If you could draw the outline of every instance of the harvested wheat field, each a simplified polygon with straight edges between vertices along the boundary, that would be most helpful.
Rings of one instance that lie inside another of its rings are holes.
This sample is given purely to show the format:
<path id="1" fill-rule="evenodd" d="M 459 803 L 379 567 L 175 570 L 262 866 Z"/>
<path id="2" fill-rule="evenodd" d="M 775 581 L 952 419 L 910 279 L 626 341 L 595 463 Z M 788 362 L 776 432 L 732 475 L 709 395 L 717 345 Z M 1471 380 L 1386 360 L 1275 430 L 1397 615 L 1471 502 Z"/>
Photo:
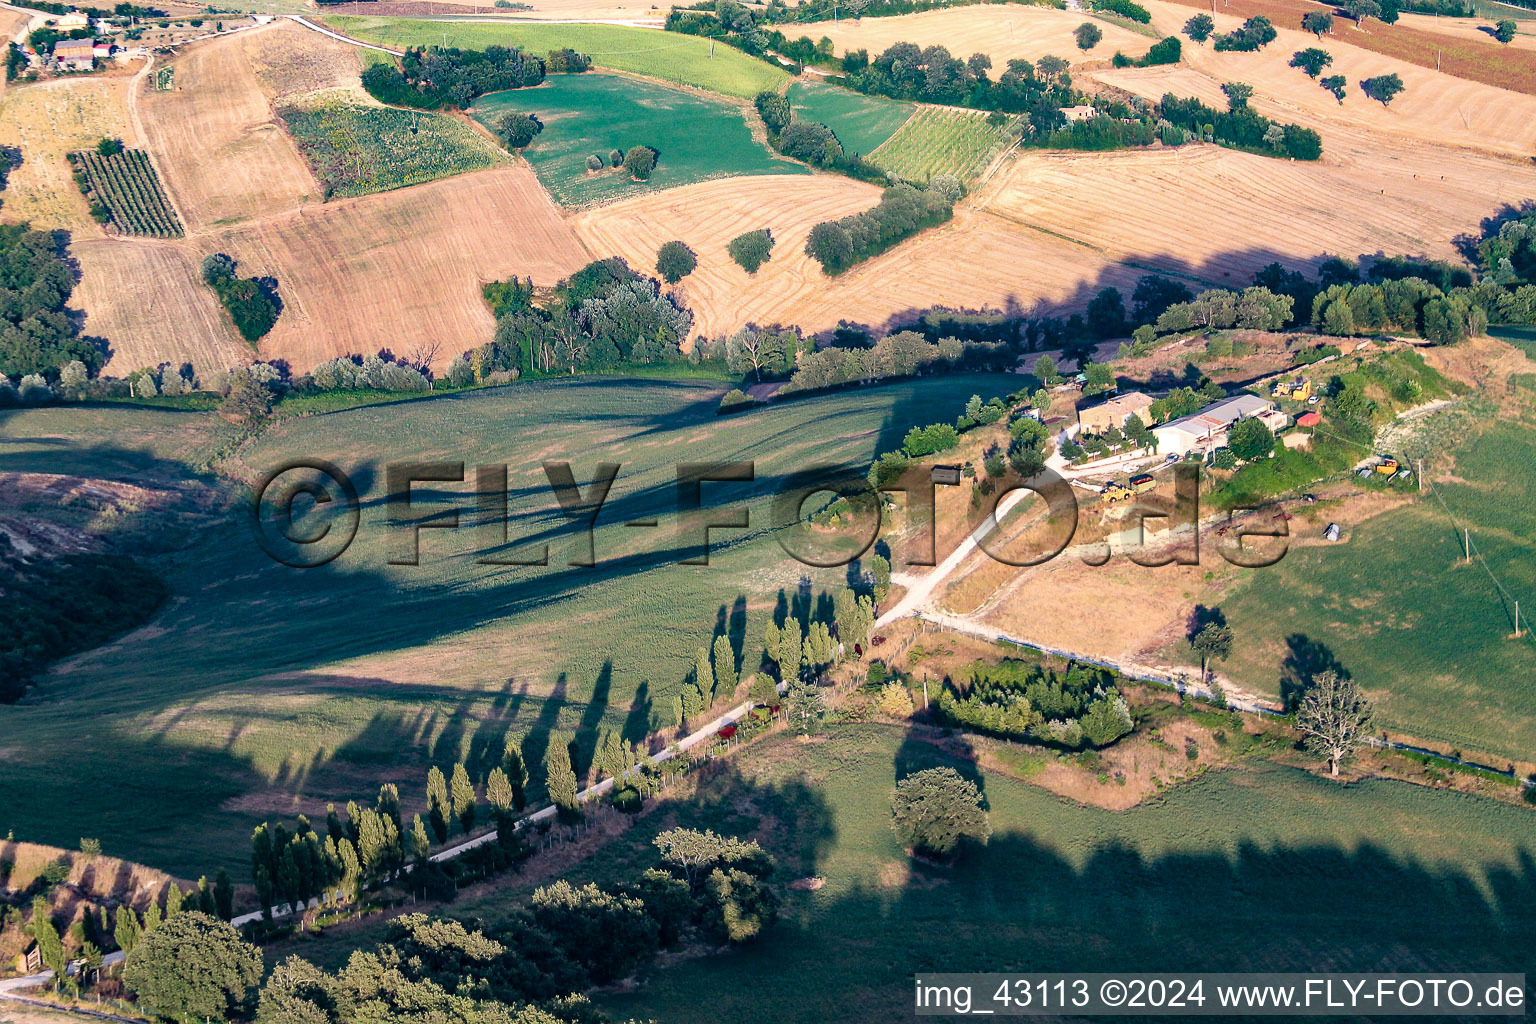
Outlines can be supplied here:
<path id="1" fill-rule="evenodd" d="M 595 256 L 622 255 L 639 269 L 650 270 L 661 242 L 681 239 L 698 253 L 699 268 L 677 286 L 696 315 L 695 333 L 724 336 L 745 323 L 785 323 L 820 333 L 846 319 L 881 328 L 910 319 L 910 314 L 933 305 L 1015 307 L 1081 303 L 1106 284 L 1134 288 L 1136 271 L 1113 265 L 1091 249 L 962 206 L 951 223 L 927 231 L 837 277 L 828 279 L 802 249 L 813 224 L 871 207 L 879 196 L 876 188 L 838 177 L 819 175 L 808 178 L 739 178 L 705 183 L 581 213 L 573 223 Z M 729 260 L 725 245 L 738 233 L 760 227 L 770 227 L 776 240 L 771 261 L 751 277 Z M 706 223 L 699 215 L 700 208 L 712 211 Z"/>
<path id="2" fill-rule="evenodd" d="M 1398 26 L 1414 29 L 1440 36 L 1474 43 L 1492 48 L 1494 53 L 1500 52 L 1505 45 L 1498 42 L 1492 34 L 1492 20 L 1483 18 L 1453 18 L 1404 12 L 1399 15 Z M 1529 20 L 1516 20 L 1517 33 L 1507 46 L 1516 50 L 1536 50 L 1536 26 Z"/>
<path id="3" fill-rule="evenodd" d="M 192 363 L 201 373 L 248 363 L 256 356 L 251 346 L 241 339 L 213 293 L 200 279 L 197 266 L 202 253 L 186 243 L 124 238 L 77 239 L 69 250 L 80 266 L 81 276 L 71 302 L 85 311 L 84 333 L 108 338 L 111 353 L 104 372 L 121 377 L 141 368 L 167 363 Z"/>
<path id="4" fill-rule="evenodd" d="M 1328 255 L 1357 256 L 1379 252 L 1458 260 L 1454 237 L 1472 231 L 1501 205 L 1536 195 L 1536 170 L 1473 154 L 1401 142 L 1388 160 L 1381 149 L 1352 152 L 1343 146 L 1314 163 L 1275 159 L 1209 145 L 1117 151 L 1108 153 L 1022 152 L 975 198 L 978 205 L 1000 215 L 1077 239 L 1103 250 L 1109 257 L 1189 275 L 1220 286 L 1246 285 L 1253 272 L 1274 261 L 1310 271 Z"/>
<path id="5" fill-rule="evenodd" d="M 992 58 L 994 77 L 1012 59 L 1036 60 L 1049 53 L 1071 61 L 1109 59 L 1117 49 L 1132 57 L 1144 54 L 1156 40 L 1099 19 L 1092 22 L 1103 31 L 1103 39 L 1090 51 L 1080 51 L 1073 37 L 1073 31 L 1090 18 L 1083 13 L 1043 7 L 1009 4 L 982 4 L 901 16 L 819 22 L 776 26 L 792 39 L 804 34 L 812 39 L 831 38 L 837 54 L 862 48 L 867 49 L 872 57 L 897 42 L 911 42 L 922 46 L 943 45 L 954 55 L 964 58 L 979 52 Z"/>
<path id="6" fill-rule="evenodd" d="M 1325 153 L 1329 142 L 1327 127 L 1367 130 L 1382 136 L 1384 142 L 1404 138 L 1478 149 L 1528 159 L 1536 143 L 1536 97 L 1459 78 L 1352 45 L 1370 33 L 1357 32 L 1346 19 L 1339 19 L 1332 35 L 1321 39 L 1295 28 L 1279 27 L 1278 39 L 1256 53 L 1216 53 L 1210 44 L 1201 47 L 1185 39 L 1184 64 L 1165 68 L 1100 70 L 1091 73 L 1095 79 L 1158 100 L 1165 91 L 1201 96 L 1225 108 L 1220 83 L 1239 80 L 1254 85 L 1253 107 L 1266 115 L 1323 129 Z M 1328 73 L 1347 77 L 1349 89 L 1342 104 L 1302 71 L 1288 66 L 1295 51 L 1314 46 L 1327 50 L 1335 60 Z M 1399 74 L 1406 88 L 1388 107 L 1366 97 L 1359 88 L 1359 80 L 1391 73 Z M 1157 27 L 1176 32 L 1192 12 L 1189 7 L 1161 0 L 1147 0 Z M 1218 32 L 1240 27 L 1241 17 L 1217 14 Z M 1196 91 L 1189 78 L 1199 74 L 1208 84 Z M 1372 32 L 1385 31 L 1387 27 L 1373 24 Z"/>
<path id="7" fill-rule="evenodd" d="M 288 30 L 276 25 L 195 44 L 170 62 L 175 69 L 173 90 L 156 91 L 147 80 L 139 95 L 138 106 L 145 135 L 161 169 L 169 191 L 191 236 L 218 226 L 289 210 L 321 199 L 321 191 L 291 139 L 277 122 L 250 56 L 268 36 L 288 45 Z M 317 41 L 311 45 L 323 51 L 331 44 L 310 33 Z"/>
<path id="8" fill-rule="evenodd" d="M 1442 70 L 1446 75 L 1530 94 L 1536 94 L 1536 64 L 1520 49 L 1490 46 L 1457 34 L 1433 31 L 1409 24 L 1385 25 L 1373 19 L 1360 29 L 1349 19 L 1337 13 L 1333 32 L 1323 43 L 1349 45 L 1389 56 L 1425 69 Z M 1309 0 L 1223 0 L 1223 15 L 1239 19 L 1264 14 L 1279 28 L 1299 31 L 1304 14 L 1328 9 Z M 1153 24 L 1169 32 L 1179 27 L 1192 13 L 1191 6 L 1205 12 L 1211 6 L 1203 0 L 1161 0 L 1147 5 L 1153 14 Z M 1221 31 L 1228 31 L 1219 15 L 1218 22 Z M 1270 46 L 1286 45 L 1283 39 Z M 1488 23 L 1479 17 L 1474 23 Z"/>
<path id="9" fill-rule="evenodd" d="M 29 221 L 37 228 L 65 228 L 88 235 L 99 235 L 102 231 L 89 216 L 85 201 L 72 179 L 65 154 L 95 144 L 104 137 L 120 138 L 130 146 L 137 144 L 127 111 L 129 80 L 124 78 L 63 79 L 8 90 L 0 100 L 0 146 L 19 148 L 23 160 L 10 172 L 0 215 L 6 222 Z"/>
<path id="10" fill-rule="evenodd" d="M 281 100 L 323 90 L 353 89 L 361 99 L 373 102 L 362 89 L 359 78 L 362 68 L 358 48 L 308 30 L 289 20 L 279 20 L 263 31 L 243 33 L 239 38 L 252 71 L 270 100 Z"/>
<path id="11" fill-rule="evenodd" d="M 658 247 L 673 238 L 682 241 L 696 252 L 699 267 L 675 287 L 695 313 L 695 332 L 713 336 L 728 333 L 746 322 L 795 322 L 793 297 L 810 293 L 823 279 L 819 268 L 803 251 L 810 229 L 818 222 L 843 217 L 872 207 L 879 199 L 879 188 L 836 175 L 806 176 L 748 176 L 708 181 L 586 211 L 573 218 L 573 226 L 595 255 L 623 255 L 638 271 L 653 272 Z M 770 261 L 751 276 L 732 261 L 725 250 L 731 238 L 754 229 L 769 228 L 775 242 Z"/>
<path id="12" fill-rule="evenodd" d="M 526 166 L 519 163 L 392 192 L 312 206 L 219 233 L 205 241 L 240 260 L 242 274 L 275 276 L 285 308 L 275 327 L 260 343 L 261 357 L 287 359 L 298 373 L 335 356 L 389 349 L 402 353 L 439 344 L 438 363 L 489 339 L 494 323 L 480 293 L 482 283 L 518 274 L 546 287 L 587 263 L 588 255 Z"/>

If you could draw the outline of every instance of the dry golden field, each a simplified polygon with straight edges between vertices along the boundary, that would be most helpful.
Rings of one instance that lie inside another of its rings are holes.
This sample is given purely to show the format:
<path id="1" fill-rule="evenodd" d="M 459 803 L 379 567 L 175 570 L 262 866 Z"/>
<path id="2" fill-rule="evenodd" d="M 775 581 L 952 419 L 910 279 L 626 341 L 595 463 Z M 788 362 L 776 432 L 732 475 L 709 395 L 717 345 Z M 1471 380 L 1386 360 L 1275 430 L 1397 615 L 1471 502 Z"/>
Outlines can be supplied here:
<path id="1" fill-rule="evenodd" d="M 239 39 L 251 69 L 269 100 L 280 100 L 322 90 L 352 89 L 361 102 L 373 102 L 361 88 L 359 77 L 362 67 L 357 48 L 306 29 L 289 20 L 279 20 L 258 32 L 243 33 Z"/>
<path id="2" fill-rule="evenodd" d="M 1201 46 L 1184 39 L 1184 64 L 1165 68 L 1103 70 L 1092 72 L 1093 78 L 1156 100 L 1169 90 L 1182 95 L 1197 95 L 1225 107 L 1219 83 L 1240 80 L 1256 87 L 1252 106 L 1266 115 L 1323 129 L 1333 127 L 1371 131 L 1386 146 L 1404 138 L 1485 150 L 1528 160 L 1536 144 L 1536 97 L 1454 77 L 1352 45 L 1351 40 L 1365 36 L 1346 19 L 1339 19 L 1332 35 L 1320 39 L 1297 29 L 1280 27 L 1277 40 L 1255 53 L 1216 53 L 1210 45 Z M 1294 52 L 1314 45 L 1328 51 L 1335 61 L 1328 74 L 1342 74 L 1350 81 L 1343 105 L 1300 70 L 1287 66 Z M 1357 85 L 1361 79 L 1391 73 L 1399 74 L 1407 88 L 1388 108 L 1364 96 Z M 1155 26 L 1166 32 L 1176 32 L 1193 12 L 1188 6 L 1163 0 L 1146 0 Z M 1217 14 L 1218 31 L 1229 31 L 1241 25 L 1241 17 Z M 1372 23 L 1372 32 L 1386 31 L 1385 27 Z M 1325 152 L 1330 140 L 1324 131 Z"/>
<path id="3" fill-rule="evenodd" d="M 404 354 L 419 346 L 439 343 L 442 366 L 457 353 L 488 340 L 494 323 L 480 293 L 481 283 L 519 274 L 547 287 L 588 262 L 586 252 L 527 167 L 519 163 L 400 190 L 303 209 L 234 228 L 213 237 L 217 247 L 241 261 L 242 273 L 277 277 L 285 308 L 274 330 L 261 341 L 261 357 L 287 359 L 300 372 L 335 356 L 389 349 Z"/>
<path id="4" fill-rule="evenodd" d="M 287 360 L 297 373 L 336 356 L 390 349 L 402 355 L 436 343 L 439 365 L 489 338 L 494 322 L 480 295 L 481 283 L 518 274 L 546 287 L 586 263 L 588 256 L 525 165 L 508 166 L 382 194 L 303 208 L 175 242 L 126 244 L 112 239 L 80 252 L 84 275 L 78 301 L 87 314 L 87 330 L 113 340 L 113 373 L 164 360 L 191 361 L 201 369 L 222 368 L 257 356 L 235 334 L 210 292 L 195 276 L 199 260 L 211 251 L 227 252 L 239 261 L 242 274 L 275 277 L 285 308 L 274 329 L 260 341 L 259 358 Z"/>
<path id="5" fill-rule="evenodd" d="M 202 254 L 196 247 L 183 242 L 115 237 L 75 240 L 70 249 L 82 272 L 71 303 L 86 311 L 84 332 L 109 339 L 110 357 L 104 371 L 116 377 L 165 362 L 191 363 L 202 373 L 251 362 L 256 353 L 240 338 L 212 292 L 200 279 L 197 266 Z"/>
<path id="6" fill-rule="evenodd" d="M 1536 196 L 1536 171 L 1495 158 L 1401 141 L 1389 149 L 1340 134 L 1329 138 L 1323 160 L 1314 163 L 1280 160 L 1207 145 L 1096 153 L 1022 151 L 974 200 L 988 210 L 1090 243 L 1115 258 L 1189 274 L 1219 285 L 1246 285 L 1252 272 L 1277 259 L 1292 266 L 1314 266 L 1326 255 L 1357 256 L 1378 251 L 1457 259 L 1453 238 L 1472 230 L 1500 205 Z"/>
<path id="7" fill-rule="evenodd" d="M 1435 34 L 1441 36 L 1475 43 L 1494 48 L 1489 52 L 1500 53 L 1503 47 L 1491 34 L 1492 20 L 1480 18 L 1458 18 L 1438 17 L 1426 14 L 1400 13 L 1398 25 Z M 1518 27 L 1514 38 L 1508 46 L 1515 50 L 1536 50 L 1536 25 L 1527 20 L 1515 20 Z"/>
<path id="8" fill-rule="evenodd" d="M 1083 300 L 1085 286 L 1134 287 L 1136 271 L 1111 264 L 1093 249 L 962 206 L 951 223 L 929 231 L 837 277 L 829 279 L 803 252 L 804 241 L 814 223 L 870 207 L 878 196 L 873 187 L 825 174 L 808 178 L 738 178 L 704 183 L 585 212 L 575 219 L 576 228 L 595 256 L 622 255 L 638 268 L 651 269 L 659 244 L 670 239 L 682 240 L 697 252 L 701 266 L 677 286 L 695 313 L 697 332 L 720 336 L 747 322 L 796 324 L 809 331 L 824 331 L 847 319 L 882 328 L 930 305 L 1026 307 Z M 730 262 L 724 248 L 731 237 L 757 227 L 770 227 L 776 240 L 772 259 L 752 277 Z"/>
<path id="9" fill-rule="evenodd" d="M 84 236 L 100 236 L 101 230 L 88 215 L 86 203 L 73 182 L 64 154 L 96 143 L 104 137 L 120 138 L 130 146 L 137 144 L 128 113 L 129 78 L 62 79 L 8 90 L 0 100 L 0 144 L 21 149 L 23 162 L 10 173 L 0 215 L 7 222 L 27 221 L 40 228 L 65 228 Z"/>
<path id="10" fill-rule="evenodd" d="M 1104 21 L 1090 19 L 1083 13 L 1036 6 L 982 4 L 894 17 L 848 19 L 776 26 L 788 37 L 832 38 L 837 54 L 861 48 L 867 49 L 872 57 L 897 42 L 912 42 L 921 46 L 942 45 L 961 58 L 980 52 L 992 58 L 994 76 L 1001 73 L 1009 59 L 1037 60 L 1048 53 L 1071 61 L 1108 60 L 1117 49 L 1132 57 L 1143 55 L 1155 40 Z M 1089 19 L 1104 32 L 1102 40 L 1090 51 L 1079 50 L 1072 33 Z"/>
<path id="11" fill-rule="evenodd" d="M 160 92 L 146 79 L 137 103 L 146 139 L 162 169 L 165 182 L 191 236 L 218 226 L 277 213 L 320 200 L 321 190 L 291 139 L 277 122 L 252 62 L 251 52 L 269 39 L 286 40 L 281 28 L 274 26 L 195 44 L 169 62 L 174 69 L 174 89 Z M 323 50 L 326 43 L 310 44 Z"/>

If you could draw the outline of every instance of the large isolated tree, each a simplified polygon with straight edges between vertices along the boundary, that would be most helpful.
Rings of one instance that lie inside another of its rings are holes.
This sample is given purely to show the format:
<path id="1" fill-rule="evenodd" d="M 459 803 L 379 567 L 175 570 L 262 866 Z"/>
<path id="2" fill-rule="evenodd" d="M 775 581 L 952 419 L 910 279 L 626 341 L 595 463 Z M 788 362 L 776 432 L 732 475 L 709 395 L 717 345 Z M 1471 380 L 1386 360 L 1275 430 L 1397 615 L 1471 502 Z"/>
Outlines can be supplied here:
<path id="1" fill-rule="evenodd" d="M 1209 38 L 1215 27 L 1214 21 L 1210 15 L 1202 13 L 1192 17 L 1185 23 L 1184 32 L 1190 39 L 1198 43 L 1202 43 Z"/>
<path id="2" fill-rule="evenodd" d="M 1331 13 L 1319 11 L 1305 13 L 1302 20 L 1302 28 L 1320 38 L 1324 34 L 1330 33 L 1333 27 L 1334 19 Z"/>
<path id="3" fill-rule="evenodd" d="M 1239 82 L 1227 82 L 1220 87 L 1227 97 L 1230 110 L 1235 111 L 1248 105 L 1254 91 L 1251 84 Z"/>
<path id="4" fill-rule="evenodd" d="M 125 985 L 137 995 L 140 1007 L 160 1020 L 177 1022 L 220 1021 L 249 1016 L 263 972 L 260 949 L 242 940 L 234 927 L 198 911 L 184 911 L 147 933 L 128 957 L 123 976 Z"/>
<path id="5" fill-rule="evenodd" d="M 1201 682 L 1206 682 L 1208 678 L 1208 665 L 1212 659 L 1225 661 L 1230 655 L 1233 647 L 1233 630 L 1223 622 L 1207 622 L 1189 636 L 1189 646 L 1201 657 Z"/>
<path id="6" fill-rule="evenodd" d="M 1360 87 L 1365 94 L 1387 106 L 1404 90 L 1405 86 L 1400 76 L 1395 73 L 1360 80 Z"/>
<path id="7" fill-rule="evenodd" d="M 681 241 L 673 240 L 662 244 L 658 251 L 656 266 L 657 271 L 668 284 L 676 284 L 684 277 L 693 272 L 697 265 L 697 259 L 694 251 Z"/>
<path id="8" fill-rule="evenodd" d="M 990 824 L 980 793 L 974 783 L 961 777 L 952 767 L 939 767 L 918 772 L 899 780 L 892 802 L 892 827 L 898 837 L 916 854 L 944 858 L 952 854 L 963 838 L 969 837 L 984 843 L 990 837 Z"/>
<path id="9" fill-rule="evenodd" d="M 1102 39 L 1103 33 L 1099 27 L 1090 22 L 1085 22 L 1074 31 L 1074 37 L 1079 48 L 1085 51 L 1093 49 Z"/>
<path id="10" fill-rule="evenodd" d="M 1341 762 L 1363 743 L 1374 714 L 1373 705 L 1353 680 L 1331 668 L 1318 673 L 1304 692 L 1296 712 L 1296 724 L 1305 737 L 1307 746 L 1327 758 L 1331 775 L 1338 776 Z"/>

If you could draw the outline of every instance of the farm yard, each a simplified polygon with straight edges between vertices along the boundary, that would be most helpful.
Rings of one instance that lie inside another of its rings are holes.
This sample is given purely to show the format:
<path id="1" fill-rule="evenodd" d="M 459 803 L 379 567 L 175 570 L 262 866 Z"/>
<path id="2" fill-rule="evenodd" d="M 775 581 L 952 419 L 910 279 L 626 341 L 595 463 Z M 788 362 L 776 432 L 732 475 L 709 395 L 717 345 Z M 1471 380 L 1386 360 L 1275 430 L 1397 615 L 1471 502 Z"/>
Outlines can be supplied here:
<path id="1" fill-rule="evenodd" d="M 323 94 L 305 98 L 300 105 L 280 109 L 280 116 L 328 197 L 353 197 L 397 189 L 492 166 L 506 159 L 491 143 L 464 124 L 446 115 L 367 105 Z"/>
<path id="2" fill-rule="evenodd" d="M 786 73 L 729 46 L 701 38 L 620 25 L 457 22 L 422 21 L 330 15 L 322 21 L 338 33 L 364 41 L 395 48 L 436 45 L 480 49 L 490 45 L 515 46 L 538 53 L 567 46 L 590 57 L 596 67 L 635 74 L 748 100 L 764 89 L 777 89 L 789 79 Z"/>
<path id="3" fill-rule="evenodd" d="M 911 42 L 923 47 L 942 45 L 961 60 L 979 52 L 991 57 L 994 77 L 1013 59 L 1036 60 L 1051 54 L 1069 60 L 1108 60 L 1117 49 L 1134 58 L 1143 55 L 1157 39 L 1101 19 L 1093 22 L 1104 34 L 1097 47 L 1085 54 L 1078 47 L 1072 34 L 1089 16 L 1082 11 L 1059 10 L 1042 4 L 986 3 L 929 11 L 896 17 L 849 18 L 781 26 L 788 37 L 832 38 L 836 55 L 863 48 L 873 57 L 897 42 Z"/>
<path id="4" fill-rule="evenodd" d="M 1010 136 L 1007 125 L 994 124 L 984 113 L 923 106 L 884 144 L 869 154 L 870 161 L 906 180 L 924 184 L 937 174 L 953 174 L 965 182 L 977 177 L 1008 143 Z"/>
<path id="5" fill-rule="evenodd" d="M 72 155 L 71 160 L 85 175 L 94 196 L 104 205 L 113 228 L 120 233 L 158 238 L 182 237 L 183 232 L 179 220 L 164 194 L 153 166 L 144 150 L 124 149 L 107 157 L 89 149 Z"/>
<path id="6" fill-rule="evenodd" d="M 369 500 L 354 548 L 326 569 L 297 572 L 269 561 L 252 543 L 240 507 L 178 537 L 179 554 L 166 565 L 173 591 L 198 599 L 173 602 L 153 626 L 77 659 L 0 719 L 5 778 L 38 797 L 11 809 L 17 833 L 61 841 L 88 816 L 106 847 L 185 876 L 203 871 L 243 849 L 254 820 L 375 793 L 381 781 L 418 777 L 432 758 L 481 757 L 508 731 L 542 741 L 552 727 L 580 727 L 588 744 L 597 725 L 634 730 L 660 720 L 722 607 L 746 618 L 738 635 L 758 639 L 781 588 L 793 593 L 805 568 L 782 554 L 769 528 L 768 501 L 777 479 L 813 461 L 865 464 L 939 409 L 957 407 L 972 393 L 998 394 L 1016 385 L 1010 376 L 957 374 L 871 387 L 783 404 L 724 421 L 714 414 L 723 388 L 695 383 L 592 378 L 561 379 L 275 422 L 239 458 L 252 477 L 300 453 L 345 465 Z M 472 531 L 425 538 L 420 566 L 390 567 L 379 465 L 462 450 L 467 437 L 510 466 L 514 536 L 551 542 L 549 568 L 476 566 Z M 215 443 L 197 436 L 222 424 L 217 415 L 133 410 L 121 436 L 75 426 L 73 408 L 7 412 L 0 470 L 139 477 L 183 473 Z M 675 510 L 675 464 L 709 458 L 757 459 L 757 484 L 706 488 L 705 502 L 750 506 L 752 530 L 715 532 L 708 573 L 679 565 L 670 528 L 644 535 L 620 523 Z M 567 529 L 539 465 L 544 458 L 570 458 L 583 482 L 597 451 L 625 465 L 595 534 L 597 569 L 570 568 Z M 85 720 L 97 755 L 65 762 L 47 753 L 79 738 Z M 842 585 L 841 570 L 815 574 L 819 586 Z M 68 792 L 72 816 L 61 822 L 52 810 Z M 154 830 L 141 828 L 147 810 L 162 823 Z"/>
<path id="7" fill-rule="evenodd" d="M 787 97 L 796 116 L 807 120 L 825 124 L 833 130 L 846 153 L 866 156 L 882 145 L 905 124 L 917 108 L 913 104 L 877 96 L 864 95 L 841 87 L 797 81 L 789 87 Z"/>
<path id="8" fill-rule="evenodd" d="M 20 149 L 24 159 L 10 171 L 3 199 L 3 217 L 9 222 L 25 220 L 40 228 L 64 228 L 90 235 L 99 232 L 73 179 L 66 154 L 98 143 L 102 138 L 119 138 L 131 145 L 136 143 L 127 110 L 127 79 L 65 79 L 34 86 L 7 89 L 0 99 L 0 145 Z"/>
<path id="9" fill-rule="evenodd" d="M 1528 810 L 1494 801 L 1378 779 L 1341 788 L 1303 772 L 1253 758 L 1171 789 L 1155 800 L 1120 813 L 1074 803 L 1026 781 L 986 772 L 892 726 L 848 723 L 811 745 L 773 737 L 735 755 L 701 799 L 677 802 L 644 816 L 598 855 L 564 873 L 574 884 L 617 877 L 643 858 L 653 835 L 675 825 L 755 837 L 779 860 L 779 877 L 825 879 L 815 892 L 790 891 L 780 923 L 762 941 L 731 956 L 684 960 L 651 973 L 642 987 L 602 995 L 598 1002 L 614 1016 L 694 1024 L 737 1018 L 770 1024 L 822 1019 L 874 1024 L 910 1017 L 912 978 L 943 963 L 953 970 L 1076 971 L 1087 961 L 1107 971 L 1136 970 L 1171 961 L 1199 971 L 1280 970 L 1374 970 L 1386 961 L 1403 970 L 1473 969 L 1520 962 L 1536 950 L 1529 909 L 1533 852 Z M 912 862 L 891 830 L 888 798 L 897 777 L 942 764 L 978 781 L 990 810 L 992 838 L 949 868 Z M 463 911 L 492 917 L 505 912 L 506 895 L 497 893 Z M 1199 898 L 1190 897 L 1193 878 L 1205 885 Z M 938 929 L 950 956 L 935 950 Z"/>
<path id="10" fill-rule="evenodd" d="M 591 73 L 550 76 L 543 85 L 481 96 L 470 113 L 491 131 L 503 116 L 512 111 L 532 113 L 544 123 L 544 129 L 521 154 L 558 202 L 568 206 L 581 206 L 726 176 L 764 174 L 806 174 L 804 166 L 775 156 L 753 135 L 741 106 L 702 94 L 611 75 Z M 649 146 L 661 153 L 648 181 L 635 181 L 624 169 L 607 166 L 598 172 L 588 170 L 587 157 L 597 154 L 606 164 L 611 150 L 626 152 L 633 146 Z"/>

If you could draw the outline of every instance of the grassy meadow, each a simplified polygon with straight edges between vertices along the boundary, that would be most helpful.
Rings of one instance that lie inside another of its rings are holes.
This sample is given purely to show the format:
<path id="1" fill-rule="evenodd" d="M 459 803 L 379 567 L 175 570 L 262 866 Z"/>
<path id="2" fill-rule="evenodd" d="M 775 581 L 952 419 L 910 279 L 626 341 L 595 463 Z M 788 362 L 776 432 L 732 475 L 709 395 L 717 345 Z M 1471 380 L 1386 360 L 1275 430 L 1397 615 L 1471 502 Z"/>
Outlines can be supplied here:
<path id="1" fill-rule="evenodd" d="M 958 111 L 946 108 L 923 107 L 880 147 L 868 155 L 871 162 L 910 181 L 924 184 L 937 174 L 950 173 L 967 182 L 981 173 L 996 154 L 1006 145 L 1008 137 L 1005 127 L 992 125 L 985 114 Z"/>
<path id="2" fill-rule="evenodd" d="M 1372 970 L 1389 961 L 1396 970 L 1519 970 L 1536 952 L 1536 843 L 1527 809 L 1459 794 L 1378 780 L 1345 787 L 1261 760 L 1204 776 L 1151 803 L 1120 813 L 1069 803 L 1025 782 L 989 774 L 979 780 L 990 809 L 993 839 L 948 871 L 912 865 L 888 826 L 889 795 L 899 774 L 952 761 L 936 749 L 886 726 L 848 725 L 812 745 L 781 736 L 746 750 L 694 802 L 659 807 L 569 875 L 575 880 L 618 881 L 652 862 L 651 836 L 675 823 L 758 837 L 780 862 L 780 878 L 824 877 L 818 892 L 788 891 L 784 916 L 765 941 L 730 954 L 676 962 L 652 973 L 637 990 L 600 997 L 615 1016 L 704 1024 L 721 1020 L 882 1022 L 908 1018 L 912 974 L 927 971 L 1094 970 Z M 505 891 L 453 904 L 453 914 L 494 918 L 513 906 Z"/>
<path id="3" fill-rule="evenodd" d="M 596 67 L 642 75 L 748 100 L 762 90 L 779 88 L 789 75 L 726 44 L 704 38 L 626 26 L 594 24 L 491 24 L 480 22 L 432 21 L 372 17 L 336 16 L 323 19 L 344 35 L 397 49 L 436 45 L 480 49 L 492 44 L 516 46 L 540 53 L 568 46 L 590 57 Z"/>
<path id="4" fill-rule="evenodd" d="M 544 123 L 544 129 L 522 153 L 546 188 L 563 205 L 579 205 L 613 200 L 718 177 L 748 174 L 808 173 L 802 165 L 778 158 L 753 137 L 741 110 L 734 104 L 692 92 L 607 74 L 555 75 L 536 88 L 505 91 L 479 97 L 470 114 L 490 129 L 510 111 L 533 113 Z M 606 160 L 612 149 L 625 151 L 639 144 L 660 151 L 657 164 L 648 181 L 635 181 L 625 169 L 608 166 L 597 172 L 587 170 L 586 157 L 595 154 Z"/>
<path id="5" fill-rule="evenodd" d="M 352 548 L 322 569 L 279 566 L 257 549 L 245 503 L 180 515 L 143 553 L 164 574 L 174 595 L 159 619 L 132 635 L 55 667 L 19 706 L 0 709 L 0 788 L 10 794 L 6 826 L 20 838 L 73 847 L 86 823 L 107 850 L 193 878 L 222 864 L 243 877 L 249 829 L 267 816 L 324 812 L 325 802 L 372 795 L 383 781 L 397 781 L 408 808 L 420 806 L 426 766 L 464 757 L 483 767 L 508 733 L 523 735 L 536 762 L 552 728 L 579 730 L 588 749 L 599 725 L 635 736 L 670 720 L 670 699 L 691 668 L 694 651 L 719 632 L 732 636 L 748 670 L 756 668 L 763 626 L 778 600 L 801 601 L 803 572 L 816 591 L 842 584 L 842 570 L 807 570 L 784 555 L 769 529 L 769 499 L 788 472 L 831 461 L 861 467 L 937 412 L 1012 389 L 1009 376 L 957 374 L 851 390 L 719 419 L 719 384 L 591 378 L 555 380 L 275 421 L 237 456 L 250 480 L 297 456 L 327 459 L 348 472 L 362 497 L 361 525 Z M 230 428 L 214 414 L 107 407 L 66 407 L 0 413 L 0 471 L 63 473 L 170 483 L 228 446 Z M 473 484 L 416 484 L 412 495 L 430 514 L 462 506 L 466 529 L 422 531 L 420 566 L 389 564 L 402 533 L 387 528 L 385 466 L 424 459 L 509 465 L 509 542 L 474 521 Z M 677 462 L 757 460 L 755 483 L 703 484 L 705 505 L 749 506 L 748 530 L 715 530 L 709 565 L 685 565 L 675 522 Z M 622 464 L 594 534 L 595 568 L 573 567 L 569 521 L 560 514 L 540 462 L 565 459 L 584 488 L 602 459 Z M 548 568 L 478 564 L 481 551 L 549 543 Z M 658 528 L 625 528 L 625 522 L 653 517 Z"/>
<path id="6" fill-rule="evenodd" d="M 867 155 L 891 138 L 911 116 L 916 108 L 914 104 L 873 96 L 868 96 L 837 86 L 812 84 L 797 81 L 788 89 L 788 99 L 797 117 L 826 124 L 835 132 L 846 153 L 853 155 Z"/>

